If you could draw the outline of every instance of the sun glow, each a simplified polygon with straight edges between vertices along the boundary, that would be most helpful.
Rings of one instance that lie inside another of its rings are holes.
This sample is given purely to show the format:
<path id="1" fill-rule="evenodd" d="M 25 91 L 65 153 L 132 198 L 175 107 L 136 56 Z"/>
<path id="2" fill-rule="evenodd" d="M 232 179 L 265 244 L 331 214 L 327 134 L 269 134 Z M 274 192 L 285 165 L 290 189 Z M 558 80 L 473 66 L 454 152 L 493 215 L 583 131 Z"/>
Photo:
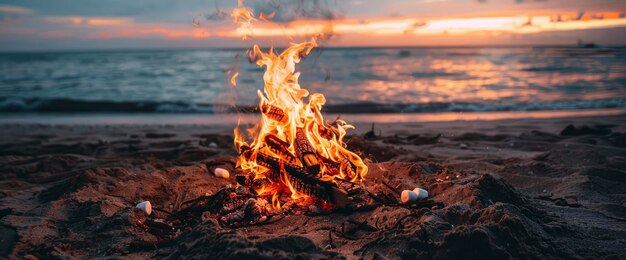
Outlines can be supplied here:
<path id="1" fill-rule="evenodd" d="M 332 28 L 333 33 L 341 34 L 388 35 L 405 35 L 409 34 L 426 35 L 455 34 L 465 34 L 481 32 L 498 32 L 522 34 L 556 31 L 594 29 L 626 26 L 626 18 L 622 17 L 616 13 L 604 13 L 600 16 L 604 19 L 596 19 L 587 17 L 571 18 L 564 16 L 558 19 L 550 16 L 525 16 L 476 17 L 464 18 L 423 20 L 415 18 L 388 18 L 361 20 L 344 19 L 332 20 L 300 20 L 288 23 L 275 23 L 269 22 L 261 23 L 253 30 L 253 35 L 257 37 L 292 36 L 315 35 Z M 236 31 L 234 36 L 241 37 L 250 33 L 250 27 L 241 27 Z"/>

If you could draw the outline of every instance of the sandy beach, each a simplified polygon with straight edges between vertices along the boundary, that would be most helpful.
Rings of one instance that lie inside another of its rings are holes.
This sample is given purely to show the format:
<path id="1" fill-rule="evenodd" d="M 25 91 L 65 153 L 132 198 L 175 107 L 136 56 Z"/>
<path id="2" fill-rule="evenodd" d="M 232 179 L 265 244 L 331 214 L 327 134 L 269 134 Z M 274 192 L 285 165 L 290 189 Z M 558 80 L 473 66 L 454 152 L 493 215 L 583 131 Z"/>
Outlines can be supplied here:
<path id="1" fill-rule="evenodd" d="M 429 190 L 430 204 L 414 207 L 381 205 L 358 211 L 337 211 L 320 214 L 313 212 L 294 212 L 268 224 L 234 228 L 221 226 L 208 212 L 199 212 L 173 227 L 166 213 L 179 212 L 186 201 L 216 192 L 228 184 L 236 185 L 235 178 L 216 178 L 206 166 L 220 164 L 232 170 L 233 165 L 226 162 L 236 159 L 231 127 L 204 125 L 79 125 L 3 124 L 0 140 L 0 256 L 12 258 L 203 258 L 212 259 L 235 258 L 302 258 L 431 259 L 452 258 L 495 259 L 518 258 L 548 259 L 561 258 L 624 259 L 626 244 L 626 119 L 623 115 L 585 118 L 564 118 L 376 124 L 372 135 L 370 123 L 360 123 L 347 139 L 348 147 L 365 158 L 369 172 L 362 186 L 372 193 L 387 193 L 420 187 Z M 148 217 L 133 206 L 143 200 L 150 200 L 156 211 Z"/>

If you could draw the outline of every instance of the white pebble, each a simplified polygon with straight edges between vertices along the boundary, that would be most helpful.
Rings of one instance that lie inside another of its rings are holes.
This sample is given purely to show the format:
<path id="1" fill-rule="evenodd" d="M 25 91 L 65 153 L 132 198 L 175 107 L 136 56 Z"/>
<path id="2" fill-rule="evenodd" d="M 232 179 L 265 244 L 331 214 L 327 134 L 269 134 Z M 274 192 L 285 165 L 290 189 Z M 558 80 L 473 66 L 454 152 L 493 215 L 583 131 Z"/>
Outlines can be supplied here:
<path id="1" fill-rule="evenodd" d="M 212 148 L 216 148 L 219 146 L 214 142 L 210 142 L 208 146 Z"/>
<path id="2" fill-rule="evenodd" d="M 221 178 L 227 179 L 231 176 L 230 175 L 228 171 L 228 170 L 221 168 L 215 168 L 214 171 L 214 175 Z"/>
<path id="3" fill-rule="evenodd" d="M 415 188 L 413 191 L 414 192 L 418 195 L 418 199 L 423 199 L 428 197 L 429 196 L 428 191 L 424 190 L 426 189 L 419 188 Z"/>
<path id="4" fill-rule="evenodd" d="M 136 206 L 136 208 L 142 209 L 147 215 L 150 215 L 152 212 L 152 207 L 150 201 L 145 201 L 138 203 Z"/>
<path id="5" fill-rule="evenodd" d="M 417 200 L 419 195 L 413 191 L 409 190 L 403 190 L 400 197 L 401 201 L 401 203 L 405 204 L 409 204 L 416 201 Z"/>
<path id="6" fill-rule="evenodd" d="M 464 143 L 460 143 L 462 144 L 459 144 L 459 148 L 462 149 L 467 149 L 468 147 L 468 145 Z"/>

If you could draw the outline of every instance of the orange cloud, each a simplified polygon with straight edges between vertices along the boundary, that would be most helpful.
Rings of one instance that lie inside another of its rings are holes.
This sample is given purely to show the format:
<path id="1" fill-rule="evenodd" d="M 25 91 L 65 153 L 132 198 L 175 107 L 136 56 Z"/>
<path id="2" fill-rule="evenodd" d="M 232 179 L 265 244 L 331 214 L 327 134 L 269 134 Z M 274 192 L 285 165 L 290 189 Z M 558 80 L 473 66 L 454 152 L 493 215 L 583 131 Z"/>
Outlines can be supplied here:
<path id="1" fill-rule="evenodd" d="M 24 15 L 33 13 L 33 11 L 29 9 L 23 7 L 7 5 L 0 5 L 0 13 L 4 13 L 19 14 Z"/>
<path id="2" fill-rule="evenodd" d="M 83 17 L 73 16 L 51 16 L 43 18 L 45 19 L 43 20 L 50 23 L 63 24 L 71 24 L 78 25 L 82 24 L 84 18 Z"/>
<path id="3" fill-rule="evenodd" d="M 488 17 L 448 18 L 425 20 L 409 17 L 374 18 L 365 20 L 347 19 L 323 20 L 298 20 L 287 23 L 277 23 L 265 21 L 256 21 L 250 29 L 235 29 L 233 24 L 223 25 L 212 24 L 208 27 L 194 26 L 190 23 L 178 23 L 174 24 L 146 22 L 138 22 L 128 17 L 98 17 L 66 16 L 42 17 L 43 21 L 59 25 L 45 31 L 16 26 L 0 28 L 0 34 L 11 34 L 32 35 L 48 38 L 57 38 L 72 37 L 98 39 L 133 38 L 160 38 L 172 40 L 183 39 L 200 39 L 214 37 L 239 39 L 244 33 L 263 41 L 271 39 L 279 42 L 293 38 L 323 33 L 331 33 L 339 35 L 347 35 L 330 44 L 360 45 L 412 45 L 418 42 L 422 44 L 435 44 L 458 43 L 460 39 L 468 39 L 470 35 L 472 42 L 490 44 L 490 38 L 484 35 L 524 35 L 544 32 L 626 27 L 626 19 L 623 15 L 613 12 L 606 12 L 582 16 L 575 13 L 554 17 L 546 15 L 526 16 L 527 15 Z"/>
<path id="4" fill-rule="evenodd" d="M 44 18 L 44 20 L 51 23 L 68 24 L 74 25 L 95 26 L 109 27 L 118 26 L 130 25 L 134 21 L 130 18 L 124 17 L 92 17 L 70 16 L 54 16 Z"/>
<path id="5" fill-rule="evenodd" d="M 88 38 L 99 39 L 126 38 L 144 38 L 159 37 L 169 39 L 194 38 L 206 38 L 212 35 L 206 28 L 194 27 L 189 24 L 180 25 L 174 24 L 150 23 L 139 23 L 128 17 L 92 17 L 70 16 L 58 16 L 54 17 L 45 17 L 44 20 L 51 23 L 62 24 L 72 26 L 72 28 L 79 27 L 90 27 L 93 29 L 84 35 Z M 60 31 L 56 31 L 55 35 L 61 35 Z"/>
<path id="6" fill-rule="evenodd" d="M 85 21 L 86 26 L 87 25 L 92 26 L 122 26 L 130 24 L 133 20 L 129 18 L 90 18 Z"/>
<path id="7" fill-rule="evenodd" d="M 169 39 L 196 38 L 196 39 L 209 37 L 211 34 L 206 28 L 174 28 L 166 25 L 136 24 L 132 24 L 132 25 L 117 29 L 115 28 L 103 31 L 96 32 L 91 34 L 90 38 L 100 39 L 123 38 L 144 38 L 159 37 Z"/>
<path id="8" fill-rule="evenodd" d="M 565 17 L 558 21 L 549 16 L 518 16 L 484 17 L 445 19 L 436 19 L 425 21 L 414 18 L 384 18 L 361 21 L 347 19 L 330 21 L 320 20 L 297 21 L 285 24 L 271 23 L 258 23 L 252 27 L 252 35 L 258 37 L 293 36 L 309 35 L 326 32 L 331 29 L 333 33 L 343 34 L 392 35 L 416 34 L 421 35 L 456 34 L 464 34 L 480 32 L 499 32 L 524 34 L 554 31 L 560 31 L 622 27 L 626 27 L 626 19 L 616 13 L 595 14 L 596 17 L 602 17 L 602 19 L 584 17 L 576 20 Z M 251 33 L 238 28 L 234 33 L 239 36 Z"/>

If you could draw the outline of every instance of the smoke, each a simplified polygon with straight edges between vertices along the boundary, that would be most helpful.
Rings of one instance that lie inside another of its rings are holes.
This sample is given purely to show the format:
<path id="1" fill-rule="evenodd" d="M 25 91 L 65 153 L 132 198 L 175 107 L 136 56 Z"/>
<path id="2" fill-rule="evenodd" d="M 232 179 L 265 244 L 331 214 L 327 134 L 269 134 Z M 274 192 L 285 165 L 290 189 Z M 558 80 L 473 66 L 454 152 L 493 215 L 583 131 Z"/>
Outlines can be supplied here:
<path id="1" fill-rule="evenodd" d="M 334 8 L 329 5 L 327 1 L 321 0 L 270 0 L 266 1 L 255 2 L 253 6 L 254 13 L 258 15 L 262 13 L 266 15 L 273 13 L 275 14 L 271 20 L 275 22 L 289 22 L 300 19 L 314 19 L 333 20 L 341 17 L 343 15 L 334 10 L 336 6 Z"/>
<path id="2" fill-rule="evenodd" d="M 337 6 L 329 4 L 327 0 L 261 0 L 250 3 L 245 2 L 253 9 L 256 18 L 262 15 L 266 17 L 272 16 L 270 20 L 274 22 L 289 22 L 301 19 L 313 19 L 332 20 L 343 17 L 343 13 L 337 10 Z M 230 18 L 229 9 L 228 7 L 221 7 L 217 0 L 213 3 L 215 3 L 214 9 L 204 15 L 204 19 L 211 21 L 220 21 Z"/>

